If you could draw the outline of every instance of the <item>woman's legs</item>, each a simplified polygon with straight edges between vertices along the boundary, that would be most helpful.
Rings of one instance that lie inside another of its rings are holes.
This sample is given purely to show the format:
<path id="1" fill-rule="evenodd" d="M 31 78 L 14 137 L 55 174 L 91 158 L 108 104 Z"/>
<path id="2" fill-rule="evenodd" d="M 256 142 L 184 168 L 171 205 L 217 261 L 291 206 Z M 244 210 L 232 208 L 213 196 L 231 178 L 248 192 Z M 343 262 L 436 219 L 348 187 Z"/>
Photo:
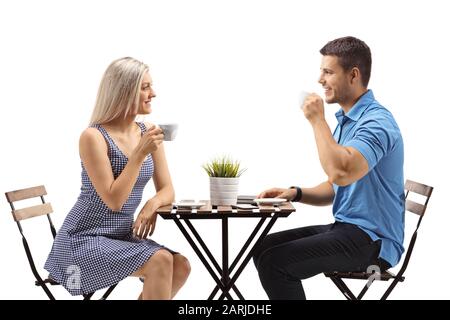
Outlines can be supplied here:
<path id="1" fill-rule="evenodd" d="M 190 266 L 188 260 L 183 256 L 179 254 L 172 255 L 169 251 L 162 249 L 156 252 L 139 270 L 131 275 L 144 278 L 144 283 L 143 290 L 138 299 L 141 300 L 155 299 L 159 300 L 170 299 L 174 297 L 175 295 L 185 282 L 190 272 Z"/>
<path id="2" fill-rule="evenodd" d="M 173 270 L 172 285 L 171 298 L 173 298 L 186 281 L 190 273 L 191 268 L 188 259 L 183 256 L 180 254 L 177 254 L 173 255 Z"/>
<path id="3" fill-rule="evenodd" d="M 154 253 L 150 259 L 139 269 L 132 276 L 144 277 L 144 281 L 143 290 L 139 298 L 145 300 L 167 300 L 171 298 L 172 279 L 173 271 L 173 257 L 171 253 L 166 250 L 162 249 Z"/>

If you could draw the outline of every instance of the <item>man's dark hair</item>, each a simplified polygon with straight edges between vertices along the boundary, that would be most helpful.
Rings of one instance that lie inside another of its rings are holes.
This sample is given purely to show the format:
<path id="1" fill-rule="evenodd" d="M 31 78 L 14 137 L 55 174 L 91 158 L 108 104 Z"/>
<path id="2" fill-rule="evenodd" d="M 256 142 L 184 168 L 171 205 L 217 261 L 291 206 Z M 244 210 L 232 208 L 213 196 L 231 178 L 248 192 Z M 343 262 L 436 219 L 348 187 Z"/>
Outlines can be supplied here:
<path id="1" fill-rule="evenodd" d="M 348 36 L 329 41 L 320 51 L 323 56 L 329 55 L 338 57 L 338 61 L 345 71 L 350 71 L 353 67 L 357 67 L 360 71 L 363 86 L 367 88 L 371 73 L 371 64 L 372 62 L 370 49 L 365 42 L 354 37 Z"/>

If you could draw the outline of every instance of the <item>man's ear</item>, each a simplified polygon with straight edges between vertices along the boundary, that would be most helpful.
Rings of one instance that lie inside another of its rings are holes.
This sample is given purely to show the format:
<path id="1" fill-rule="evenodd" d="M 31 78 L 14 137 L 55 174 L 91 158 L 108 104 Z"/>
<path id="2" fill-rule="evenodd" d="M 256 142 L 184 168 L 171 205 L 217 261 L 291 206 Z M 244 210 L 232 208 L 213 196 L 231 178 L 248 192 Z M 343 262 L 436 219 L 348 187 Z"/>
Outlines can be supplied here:
<path id="1" fill-rule="evenodd" d="M 351 84 L 355 84 L 356 82 L 361 80 L 361 76 L 360 71 L 357 67 L 353 67 L 350 71 L 349 76 L 350 74 L 350 78 Z"/>

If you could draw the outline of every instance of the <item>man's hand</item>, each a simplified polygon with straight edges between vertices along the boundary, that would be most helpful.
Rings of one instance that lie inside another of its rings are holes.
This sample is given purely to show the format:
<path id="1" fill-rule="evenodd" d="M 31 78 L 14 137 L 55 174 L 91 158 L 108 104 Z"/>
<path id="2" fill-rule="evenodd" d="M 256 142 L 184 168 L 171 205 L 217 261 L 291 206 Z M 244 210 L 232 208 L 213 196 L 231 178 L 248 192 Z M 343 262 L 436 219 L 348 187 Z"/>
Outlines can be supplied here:
<path id="1" fill-rule="evenodd" d="M 304 113 L 304 116 L 309 120 L 311 124 L 317 121 L 321 120 L 325 120 L 324 107 L 324 103 L 322 99 L 319 95 L 313 93 L 309 95 L 308 95 L 305 100 L 302 106 L 302 109 Z"/>
<path id="2" fill-rule="evenodd" d="M 294 199 L 296 195 L 296 189 L 272 188 L 267 190 L 266 190 L 261 193 L 256 197 L 259 198 L 282 198 L 287 200 L 290 201 Z"/>

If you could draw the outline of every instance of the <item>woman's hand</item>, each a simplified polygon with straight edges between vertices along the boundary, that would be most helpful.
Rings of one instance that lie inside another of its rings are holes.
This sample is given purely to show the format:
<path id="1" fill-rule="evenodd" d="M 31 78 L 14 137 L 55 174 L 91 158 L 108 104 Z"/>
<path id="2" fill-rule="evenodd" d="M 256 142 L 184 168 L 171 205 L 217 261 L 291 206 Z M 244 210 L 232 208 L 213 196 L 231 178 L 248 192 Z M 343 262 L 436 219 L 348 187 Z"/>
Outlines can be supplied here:
<path id="1" fill-rule="evenodd" d="M 296 195 L 296 189 L 272 188 L 267 190 L 266 190 L 261 193 L 256 197 L 259 198 L 282 198 L 287 200 L 290 201 L 294 199 Z"/>
<path id="2" fill-rule="evenodd" d="M 161 129 L 160 128 L 153 125 L 153 126 L 148 129 L 141 137 L 139 144 L 137 146 L 134 151 L 145 157 L 146 156 L 151 153 L 155 152 L 163 141 L 164 136 Z"/>
<path id="3" fill-rule="evenodd" d="M 158 207 L 153 201 L 149 200 L 144 206 L 141 210 L 136 219 L 133 225 L 133 235 L 141 239 L 146 239 L 147 237 L 152 235 L 155 229 L 157 217 L 156 211 Z"/>

